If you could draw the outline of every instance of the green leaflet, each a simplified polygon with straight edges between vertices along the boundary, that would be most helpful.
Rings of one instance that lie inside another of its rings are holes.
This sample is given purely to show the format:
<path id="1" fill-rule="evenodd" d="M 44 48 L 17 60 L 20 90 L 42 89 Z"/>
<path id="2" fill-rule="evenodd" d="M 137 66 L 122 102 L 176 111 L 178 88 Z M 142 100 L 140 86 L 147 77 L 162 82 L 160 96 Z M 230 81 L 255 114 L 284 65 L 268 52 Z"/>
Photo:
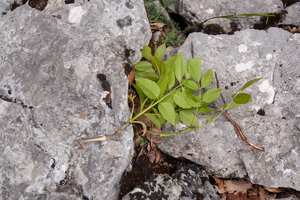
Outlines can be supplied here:
<path id="1" fill-rule="evenodd" d="M 136 80 L 136 85 L 142 90 L 145 95 L 151 99 L 157 99 L 159 95 L 160 91 L 160 89 L 158 85 L 155 82 L 148 79 L 142 78 Z"/>
<path id="2" fill-rule="evenodd" d="M 183 84 L 184 86 L 189 88 L 193 90 L 199 90 L 199 88 L 197 84 L 198 83 L 193 82 L 195 81 L 190 80 L 186 80 Z"/>
<path id="3" fill-rule="evenodd" d="M 159 97 L 160 95 L 161 97 L 162 93 L 163 95 L 168 86 L 168 74 L 164 74 L 158 81 L 157 83 L 160 89 Z"/>
<path id="4" fill-rule="evenodd" d="M 211 109 L 205 108 L 200 108 L 198 112 L 199 113 L 206 113 L 206 112 L 210 113 L 213 111 Z"/>
<path id="5" fill-rule="evenodd" d="M 145 113 L 145 117 L 146 115 L 152 122 L 153 123 L 160 129 L 161 129 L 161 124 L 157 116 L 156 115 L 152 115 L 148 113 Z"/>
<path id="6" fill-rule="evenodd" d="M 142 53 L 142 56 L 148 60 L 151 60 L 151 48 L 148 46 L 144 46 Z"/>
<path id="7" fill-rule="evenodd" d="M 158 74 L 161 74 L 160 64 L 160 60 L 157 58 L 151 55 L 151 61 L 153 65 L 153 67 L 157 70 Z"/>
<path id="8" fill-rule="evenodd" d="M 191 108 L 190 104 L 187 102 L 182 92 L 178 91 L 177 90 L 173 97 L 173 99 L 177 105 L 183 108 Z"/>
<path id="9" fill-rule="evenodd" d="M 208 70 L 204 75 L 201 81 L 201 88 L 204 88 L 211 84 L 211 83 L 213 79 L 213 74 L 212 70 Z"/>
<path id="10" fill-rule="evenodd" d="M 198 101 L 194 101 L 194 98 L 193 100 L 191 96 L 190 98 L 190 94 L 192 94 L 186 91 L 182 91 L 184 92 L 182 93 L 185 99 L 191 107 L 196 107 L 200 106 L 199 102 Z"/>
<path id="11" fill-rule="evenodd" d="M 216 88 L 209 90 L 204 93 L 202 97 L 202 101 L 207 102 L 211 102 L 215 100 L 220 96 L 221 92 L 222 89 Z"/>
<path id="12" fill-rule="evenodd" d="M 173 56 L 169 58 L 165 61 L 165 64 L 167 68 L 171 66 L 171 64 L 172 66 L 175 61 L 177 57 L 177 55 L 176 55 L 174 56 Z"/>
<path id="13" fill-rule="evenodd" d="M 175 71 L 175 76 L 179 82 L 180 82 L 184 74 L 184 59 L 182 53 L 180 53 L 177 57 L 174 63 Z"/>
<path id="14" fill-rule="evenodd" d="M 140 71 L 145 71 L 151 68 L 152 68 L 152 64 L 146 61 L 141 61 L 137 63 L 134 67 L 135 70 Z"/>
<path id="15" fill-rule="evenodd" d="M 136 85 L 137 84 L 132 83 L 132 84 L 136 90 L 138 94 L 140 101 L 140 105 L 141 107 L 144 101 L 145 101 L 146 97 L 141 88 Z"/>
<path id="16" fill-rule="evenodd" d="M 164 55 L 166 50 L 166 46 L 164 42 L 163 44 L 158 47 L 155 53 L 155 57 L 156 57 L 161 61 Z"/>
<path id="17" fill-rule="evenodd" d="M 134 73 L 137 75 L 136 78 L 137 76 L 136 80 L 140 78 L 140 77 L 149 79 L 153 81 L 155 81 L 159 80 L 159 76 L 154 72 L 149 72 L 147 71 L 139 72 L 138 71 Z"/>
<path id="18" fill-rule="evenodd" d="M 169 122 L 174 126 L 176 125 L 175 123 L 176 119 L 175 121 L 176 116 L 175 115 L 175 111 L 172 105 L 168 102 L 162 102 L 164 103 L 159 103 L 158 105 L 158 109 L 159 111 L 165 119 Z"/>
<path id="19" fill-rule="evenodd" d="M 194 110 L 181 110 L 179 113 L 180 118 L 184 124 L 185 124 L 190 127 L 192 126 L 193 127 L 198 127 L 198 120 L 193 111 Z"/>
<path id="20" fill-rule="evenodd" d="M 194 80 L 199 83 L 200 82 L 201 74 L 201 57 L 197 58 L 190 59 L 187 63 L 187 69 L 189 73 Z"/>
<path id="21" fill-rule="evenodd" d="M 245 104 L 249 102 L 249 101 L 252 102 L 251 96 L 248 94 L 244 93 L 240 93 L 236 95 L 234 99 L 234 102 L 238 104 Z"/>
<path id="22" fill-rule="evenodd" d="M 239 107 L 243 105 L 244 104 L 239 104 L 232 102 L 234 103 L 232 103 L 227 107 L 224 109 L 226 110 Z"/>

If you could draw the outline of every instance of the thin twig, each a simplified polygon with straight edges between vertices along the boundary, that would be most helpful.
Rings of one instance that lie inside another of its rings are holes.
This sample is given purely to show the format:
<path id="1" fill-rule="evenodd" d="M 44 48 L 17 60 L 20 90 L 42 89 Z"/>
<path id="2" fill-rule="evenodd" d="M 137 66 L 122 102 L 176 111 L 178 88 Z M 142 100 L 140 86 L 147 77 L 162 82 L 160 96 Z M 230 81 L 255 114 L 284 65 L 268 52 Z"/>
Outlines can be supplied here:
<path id="1" fill-rule="evenodd" d="M 191 48 L 192 58 L 194 58 L 194 49 L 193 42 L 191 42 Z"/>
<path id="2" fill-rule="evenodd" d="M 246 137 L 243 132 L 241 128 L 230 116 L 227 112 L 226 110 L 225 113 L 225 114 L 230 122 L 233 124 L 234 128 L 234 130 L 235 130 L 239 137 L 240 138 L 244 141 L 245 141 L 246 145 L 251 147 L 253 150 L 260 151 L 265 151 L 263 147 L 259 147 L 252 144 Z M 218 79 L 217 74 L 215 71 L 215 75 L 217 83 L 217 87 L 219 88 L 219 83 Z M 222 94 L 220 95 L 222 99 L 224 104 L 225 104 L 225 100 Z"/>

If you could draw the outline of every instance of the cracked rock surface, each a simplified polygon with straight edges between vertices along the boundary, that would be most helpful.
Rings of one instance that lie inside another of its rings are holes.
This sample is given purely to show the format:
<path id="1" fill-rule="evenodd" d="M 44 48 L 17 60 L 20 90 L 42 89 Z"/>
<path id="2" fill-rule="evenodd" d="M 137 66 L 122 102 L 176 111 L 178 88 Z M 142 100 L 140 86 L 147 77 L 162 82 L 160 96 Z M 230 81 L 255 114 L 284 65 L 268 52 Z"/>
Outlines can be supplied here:
<path id="1" fill-rule="evenodd" d="M 193 43 L 195 57 L 202 57 L 202 76 L 207 70 L 212 69 L 218 74 L 219 84 L 226 102 L 231 102 L 231 96 L 247 82 L 252 79 L 263 77 L 259 82 L 246 89 L 245 92 L 251 95 L 253 103 L 228 111 L 232 119 L 241 127 L 246 137 L 254 144 L 265 148 L 265 152 L 254 151 L 243 142 L 237 135 L 231 122 L 223 115 L 212 124 L 202 129 L 164 138 L 164 142 L 158 145 L 162 151 L 174 157 L 184 157 L 204 167 L 207 173 L 222 177 L 248 177 L 253 184 L 258 184 L 270 187 L 287 187 L 300 190 L 300 162 L 299 157 L 300 147 L 300 117 L 299 113 L 300 107 L 299 99 L 300 83 L 300 68 L 299 64 L 300 46 L 300 34 L 292 34 L 279 28 L 271 28 L 267 31 L 247 30 L 236 32 L 233 36 L 225 35 L 210 36 L 199 32 L 190 34 L 183 46 L 179 47 L 178 53 L 182 52 L 186 61 L 192 58 L 192 50 L 191 43 Z M 170 124 L 166 124 L 163 129 L 164 133 L 176 132 L 188 128 L 180 122 L 174 129 Z M 199 125 L 206 124 L 207 120 L 199 115 Z M 256 113 L 261 109 L 265 110 L 265 117 Z M 216 101 L 217 105 L 222 106 L 224 102 L 220 99 Z M 215 78 L 212 85 L 208 89 L 217 87 Z"/>
<path id="2" fill-rule="evenodd" d="M 131 160 L 133 153 L 133 147 L 132 142 L 133 134 L 131 126 L 124 130 L 121 140 L 89 144 L 84 147 L 73 147 L 72 142 L 76 139 L 83 137 L 92 137 L 112 134 L 122 126 L 129 118 L 130 113 L 127 106 L 127 81 L 122 64 L 126 62 L 135 63 L 141 59 L 141 49 L 148 43 L 151 33 L 142 0 L 129 2 L 124 0 L 108 1 L 92 1 L 82 4 L 68 4 L 52 10 L 48 13 L 41 12 L 26 5 L 19 7 L 12 12 L 2 17 L 0 23 L 0 142 L 0 199 L 117 199 L 119 191 L 119 184 L 121 177 Z"/>

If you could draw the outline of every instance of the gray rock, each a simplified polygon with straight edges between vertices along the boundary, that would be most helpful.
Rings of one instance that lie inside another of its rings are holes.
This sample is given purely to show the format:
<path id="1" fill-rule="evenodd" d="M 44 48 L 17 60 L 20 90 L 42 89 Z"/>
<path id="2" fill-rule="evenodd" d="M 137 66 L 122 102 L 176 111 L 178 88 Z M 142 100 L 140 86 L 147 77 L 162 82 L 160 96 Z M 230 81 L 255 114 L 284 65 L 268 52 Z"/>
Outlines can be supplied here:
<path id="1" fill-rule="evenodd" d="M 177 200 L 186 200 L 201 199 L 208 200 L 212 199 L 215 200 L 219 200 L 216 189 L 212 186 L 208 180 L 208 176 L 206 175 L 205 171 L 200 169 L 197 165 L 193 165 L 183 166 L 181 164 L 175 174 L 173 174 L 171 178 L 169 175 L 158 175 L 157 177 L 147 181 L 144 183 L 144 187 L 140 188 L 138 187 L 128 194 L 121 199 L 124 200 L 139 200 L 144 199 L 150 200 L 154 199 Z"/>
<path id="2" fill-rule="evenodd" d="M 0 17 L 7 14 L 11 12 L 10 7 L 10 3 L 8 2 L 4 2 L 6 1 L 0 3 Z"/>
<path id="3" fill-rule="evenodd" d="M 261 81 L 246 89 L 245 92 L 251 95 L 253 102 L 241 107 L 227 111 L 230 115 L 242 128 L 246 137 L 254 144 L 265 148 L 265 152 L 254 151 L 238 138 L 233 126 L 224 115 L 205 128 L 166 138 L 163 143 L 159 144 L 159 148 L 166 153 L 174 157 L 184 157 L 204 167 L 207 172 L 220 177 L 249 177 L 252 183 L 272 187 L 287 187 L 300 190 L 300 167 L 299 153 L 300 117 L 299 113 L 300 107 L 299 99 L 300 77 L 299 57 L 300 53 L 300 34 L 292 34 L 281 29 L 271 28 L 267 31 L 247 30 L 236 32 L 233 36 L 225 35 L 211 36 L 200 33 L 190 34 L 184 45 L 179 48 L 178 53 L 182 52 L 186 61 L 191 58 L 191 42 L 193 42 L 195 57 L 202 57 L 202 73 L 210 69 L 218 73 L 219 84 L 226 102 L 232 101 L 231 95 L 243 86 L 248 81 L 255 78 L 264 77 Z M 166 124 L 163 129 L 164 133 L 179 131 L 188 128 L 181 123 L 174 128 L 170 124 Z M 199 115 L 199 125 L 206 124 L 207 120 Z M 264 109 L 266 116 L 256 114 L 260 109 Z M 219 106 L 224 105 L 219 98 L 216 102 Z M 214 79 L 213 84 L 208 89 L 217 87 Z"/>
<path id="4" fill-rule="evenodd" d="M 281 22 L 279 24 L 291 25 L 300 26 L 300 21 L 299 17 L 300 13 L 300 2 L 297 2 L 289 6 L 285 9 L 286 13 L 285 11 L 281 16 Z"/>
<path id="5" fill-rule="evenodd" d="M 0 136 L 1 140 L 0 149 L 0 199 L 117 199 L 119 191 L 119 184 L 121 177 L 131 160 L 133 153 L 133 134 L 131 126 L 126 128 L 120 141 L 111 141 L 91 143 L 82 148 L 71 145 L 74 140 L 84 137 L 93 137 L 103 135 L 110 135 L 120 128 L 129 118 L 130 113 L 127 104 L 127 80 L 122 64 L 127 61 L 134 63 L 140 60 L 142 47 L 148 44 L 151 33 L 142 0 L 129 2 L 125 0 L 105 1 L 92 1 L 82 5 L 76 4 L 64 5 L 50 14 L 38 11 L 25 5 L 2 17 L 0 23 Z M 102 100 L 111 92 L 111 102 Z"/>
<path id="6" fill-rule="evenodd" d="M 281 0 L 268 0 L 264 1 L 256 0 L 251 0 L 243 1 L 235 0 L 231 1 L 227 0 L 209 1 L 187 0 L 178 0 L 177 7 L 178 12 L 185 20 L 191 24 L 195 24 L 203 21 L 210 18 L 219 16 L 239 14 L 256 13 L 279 13 L 283 8 L 283 4 Z M 205 25 L 212 24 L 217 24 L 223 27 L 226 32 L 231 32 L 231 24 L 232 20 L 224 19 L 212 19 L 205 23 Z M 250 20 L 248 19 L 239 19 L 237 23 L 238 29 L 243 30 L 241 29 L 253 28 L 254 24 L 259 22 L 260 16 L 255 19 Z"/>

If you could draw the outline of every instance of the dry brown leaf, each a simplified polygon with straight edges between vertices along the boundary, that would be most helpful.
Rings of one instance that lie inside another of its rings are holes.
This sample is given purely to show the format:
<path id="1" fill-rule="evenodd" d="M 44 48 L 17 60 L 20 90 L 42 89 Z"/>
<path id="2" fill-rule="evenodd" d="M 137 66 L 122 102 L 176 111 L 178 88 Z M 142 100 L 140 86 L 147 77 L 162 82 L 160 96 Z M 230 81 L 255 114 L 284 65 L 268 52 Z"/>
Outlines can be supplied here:
<path id="1" fill-rule="evenodd" d="M 151 151 L 148 156 L 150 162 L 153 163 L 154 163 L 154 162 L 156 158 L 156 152 L 155 151 Z"/>
<path id="2" fill-rule="evenodd" d="M 148 141 L 152 141 L 154 143 L 158 144 L 163 142 L 163 140 L 161 136 L 157 135 L 158 136 L 154 135 L 151 135 L 151 134 L 147 132 L 146 135 L 146 137 Z"/>
<path id="3" fill-rule="evenodd" d="M 235 180 L 230 180 L 224 181 L 224 185 L 225 189 L 228 193 L 232 193 L 236 194 L 241 193 L 247 193 L 247 190 L 251 188 L 252 186 L 251 182 L 241 179 L 237 180 L 239 181 Z"/>
<path id="4" fill-rule="evenodd" d="M 261 187 L 260 186 L 259 191 L 260 199 L 263 200 L 275 200 L 276 194 L 272 193 L 274 194 L 269 194 L 269 192 L 263 188 Z"/>
<path id="5" fill-rule="evenodd" d="M 226 193 L 225 192 L 224 181 L 214 176 L 212 176 L 217 184 L 218 185 L 213 185 L 215 188 L 216 186 L 216 188 L 220 194 Z"/>
<path id="6" fill-rule="evenodd" d="M 129 73 L 128 78 L 129 85 L 131 86 L 132 82 L 134 81 L 135 75 L 135 70 L 136 69 L 132 68 L 132 71 Z"/>
<path id="7" fill-rule="evenodd" d="M 273 188 L 264 186 L 264 189 L 268 191 L 268 192 L 277 193 L 282 193 L 283 191 L 281 189 L 277 188 Z"/>
<path id="8" fill-rule="evenodd" d="M 140 146 L 141 138 L 139 135 L 135 140 L 134 138 L 134 148 L 136 148 Z"/>
<path id="9" fill-rule="evenodd" d="M 151 30 L 157 30 L 162 31 L 162 27 L 163 28 L 165 24 L 161 23 L 150 23 Z"/>
<path id="10" fill-rule="evenodd" d="M 159 163 L 163 161 L 162 155 L 159 149 L 158 151 L 157 149 L 156 154 L 156 158 L 155 163 Z"/>

